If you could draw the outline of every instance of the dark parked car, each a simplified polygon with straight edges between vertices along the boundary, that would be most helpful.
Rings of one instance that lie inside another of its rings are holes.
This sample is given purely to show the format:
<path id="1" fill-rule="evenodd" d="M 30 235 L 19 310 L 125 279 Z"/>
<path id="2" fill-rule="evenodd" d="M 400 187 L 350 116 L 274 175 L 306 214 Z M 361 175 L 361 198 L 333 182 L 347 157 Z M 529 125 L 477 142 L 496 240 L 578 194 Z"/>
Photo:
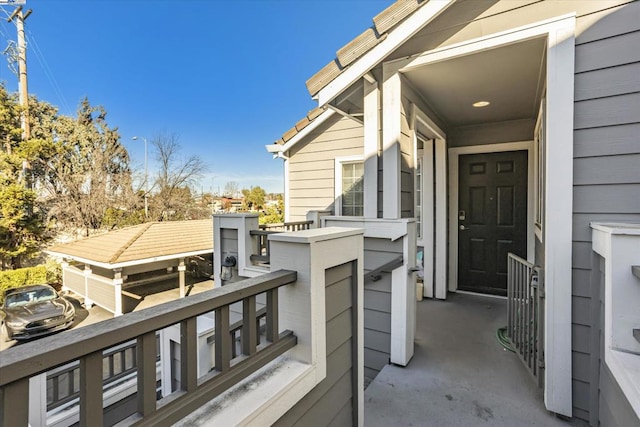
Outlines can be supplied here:
<path id="1" fill-rule="evenodd" d="M 205 277 L 209 278 L 213 276 L 213 253 L 208 253 L 210 254 L 206 254 L 195 256 L 193 256 L 188 259 L 189 271 L 192 277 L 197 278 L 201 277 Z"/>
<path id="2" fill-rule="evenodd" d="M 60 295 L 50 285 L 43 284 L 39 285 L 33 285 L 10 289 L 4 292 L 3 304 L 0 308 L 0 316 L 2 320 L 2 329 L 7 340 L 18 339 L 27 339 L 51 333 L 68 328 L 73 322 L 75 315 L 75 310 L 72 304 Z"/>

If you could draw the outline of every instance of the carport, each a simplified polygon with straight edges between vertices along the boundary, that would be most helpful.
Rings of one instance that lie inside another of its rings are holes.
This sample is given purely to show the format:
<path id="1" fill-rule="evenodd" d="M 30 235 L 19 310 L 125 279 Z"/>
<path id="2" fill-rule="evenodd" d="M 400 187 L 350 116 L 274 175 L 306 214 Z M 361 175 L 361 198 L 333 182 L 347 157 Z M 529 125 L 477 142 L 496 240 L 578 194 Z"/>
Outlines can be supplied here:
<path id="1" fill-rule="evenodd" d="M 126 290 L 130 287 L 175 278 L 179 281 L 180 297 L 186 296 L 185 283 L 186 259 L 191 256 L 213 253 L 213 221 L 208 219 L 202 220 L 164 222 L 152 222 L 125 228 L 100 235 L 69 243 L 56 245 L 46 252 L 62 259 L 63 288 L 84 297 L 85 305 L 97 305 L 117 316 L 129 311 L 126 303 L 127 299 L 135 296 Z"/>

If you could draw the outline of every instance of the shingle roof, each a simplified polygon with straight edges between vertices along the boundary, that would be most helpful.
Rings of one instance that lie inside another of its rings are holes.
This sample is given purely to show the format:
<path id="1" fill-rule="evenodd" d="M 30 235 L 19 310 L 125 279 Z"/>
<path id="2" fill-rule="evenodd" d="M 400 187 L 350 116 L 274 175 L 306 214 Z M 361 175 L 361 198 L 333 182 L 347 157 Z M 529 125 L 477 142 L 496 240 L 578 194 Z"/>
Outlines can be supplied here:
<path id="1" fill-rule="evenodd" d="M 388 32 L 410 15 L 417 9 L 428 2 L 428 0 L 398 0 L 373 18 L 374 25 L 366 30 L 350 42 L 338 50 L 336 54 L 337 58 L 332 61 L 307 80 L 306 85 L 308 90 L 313 97 L 322 89 L 345 70 L 355 61 L 381 42 L 387 37 Z"/>
<path id="2" fill-rule="evenodd" d="M 308 90 L 312 96 L 316 94 L 344 71 L 354 62 L 386 38 L 389 31 L 420 7 L 428 2 L 428 0 L 398 0 L 374 17 L 373 21 L 374 25 L 366 30 L 347 44 L 338 50 L 336 54 L 337 58 L 332 61 L 307 80 L 306 85 Z M 296 135 L 323 112 L 326 108 L 316 108 L 311 111 L 293 127 L 284 133 L 281 138 L 275 141 L 276 144 L 284 144 Z"/>
<path id="3" fill-rule="evenodd" d="M 213 250 L 213 223 L 211 219 L 201 220 L 161 222 L 153 222 L 129 227 L 104 234 L 65 244 L 60 244 L 51 248 L 46 252 L 99 263 L 114 265 L 170 256 L 191 253 L 205 253 Z"/>

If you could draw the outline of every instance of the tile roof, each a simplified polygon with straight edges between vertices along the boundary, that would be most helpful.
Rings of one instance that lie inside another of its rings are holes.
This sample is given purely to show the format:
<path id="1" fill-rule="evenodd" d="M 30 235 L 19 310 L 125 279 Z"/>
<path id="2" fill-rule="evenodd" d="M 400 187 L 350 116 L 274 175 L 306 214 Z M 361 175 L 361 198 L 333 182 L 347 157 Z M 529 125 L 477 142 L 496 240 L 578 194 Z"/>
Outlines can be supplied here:
<path id="1" fill-rule="evenodd" d="M 157 258 L 196 252 L 205 253 L 213 250 L 213 223 L 211 219 L 201 220 L 158 222 L 152 222 L 129 227 L 104 234 L 69 243 L 56 245 L 46 252 L 103 264 L 114 265 Z"/>
<path id="2" fill-rule="evenodd" d="M 319 116 L 327 109 L 325 108 L 315 108 L 308 112 L 306 116 L 297 122 L 294 127 L 285 132 L 280 139 L 276 140 L 274 144 L 279 144 L 283 145 L 315 120 Z"/>
<path id="3" fill-rule="evenodd" d="M 336 54 L 337 58 L 332 61 L 307 80 L 306 85 L 308 90 L 312 96 L 316 94 L 344 71 L 354 62 L 386 38 L 389 31 L 429 0 L 398 0 L 374 17 L 373 21 L 374 25 L 366 30 L 350 42 L 338 50 Z M 307 126 L 325 110 L 325 108 L 316 108 L 311 111 L 293 127 L 283 134 L 281 138 L 275 141 L 275 144 L 284 144 L 291 139 Z"/>
<path id="4" fill-rule="evenodd" d="M 306 85 L 308 90 L 313 97 L 334 79 L 348 68 L 351 63 L 358 59 L 386 38 L 389 31 L 420 7 L 428 2 L 428 0 L 398 0 L 373 18 L 374 25 L 366 30 L 350 42 L 338 50 L 336 54 L 337 58 L 332 61 L 307 80 Z"/>

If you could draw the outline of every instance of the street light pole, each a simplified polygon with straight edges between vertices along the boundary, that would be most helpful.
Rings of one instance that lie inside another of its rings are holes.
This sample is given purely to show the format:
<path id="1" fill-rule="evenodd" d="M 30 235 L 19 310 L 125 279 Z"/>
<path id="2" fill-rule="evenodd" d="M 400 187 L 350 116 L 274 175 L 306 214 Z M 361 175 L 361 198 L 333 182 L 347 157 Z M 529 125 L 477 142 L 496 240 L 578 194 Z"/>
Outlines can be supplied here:
<path id="1" fill-rule="evenodd" d="M 149 193 L 148 184 L 148 167 L 147 144 L 147 139 L 143 137 L 133 136 L 132 140 L 142 139 L 144 143 L 144 154 L 145 174 L 144 183 L 145 189 L 144 200 L 145 220 L 148 219 L 148 191 Z"/>

